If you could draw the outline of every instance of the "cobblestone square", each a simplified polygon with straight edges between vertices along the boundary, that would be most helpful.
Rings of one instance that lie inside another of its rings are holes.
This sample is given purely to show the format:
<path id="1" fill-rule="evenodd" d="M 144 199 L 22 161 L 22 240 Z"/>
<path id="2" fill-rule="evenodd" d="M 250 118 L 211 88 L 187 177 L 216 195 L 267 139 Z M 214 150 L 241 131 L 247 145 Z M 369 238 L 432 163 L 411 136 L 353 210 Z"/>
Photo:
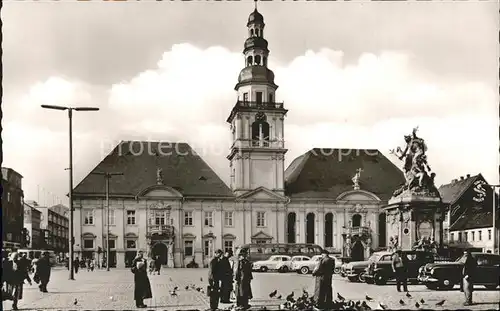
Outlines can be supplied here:
<path id="1" fill-rule="evenodd" d="M 101 270 L 92 272 L 80 271 L 75 277 L 74 281 L 68 280 L 68 271 L 63 269 L 55 269 L 48 287 L 49 293 L 41 294 L 35 284 L 33 286 L 25 285 L 23 299 L 19 304 L 19 308 L 25 310 L 94 310 L 101 309 L 112 310 L 135 309 L 135 304 L 133 300 L 133 276 L 128 269 L 114 269 L 110 271 Z M 404 293 L 397 293 L 394 285 L 379 286 L 360 283 L 350 283 L 338 276 L 334 276 L 334 294 L 339 293 L 347 299 L 358 300 L 363 300 L 366 294 L 376 300 L 368 303 L 374 310 L 380 301 L 392 309 L 417 309 L 414 303 L 423 298 L 426 303 L 420 308 L 431 309 L 463 309 L 463 294 L 456 288 L 450 291 L 431 291 L 421 285 L 410 285 L 409 289 L 413 298 L 407 298 Z M 154 275 L 150 276 L 153 293 L 153 299 L 144 300 L 149 309 L 164 310 L 179 310 L 198 309 L 203 310 L 208 308 L 208 298 L 206 294 L 192 289 L 185 290 L 186 286 L 193 284 L 206 290 L 207 269 L 163 269 L 161 275 Z M 269 309 L 277 309 L 281 301 L 268 299 L 268 294 L 276 288 L 283 297 L 293 291 L 298 295 L 304 288 L 312 294 L 314 283 L 312 276 L 308 275 L 265 273 L 254 273 L 254 279 L 252 287 L 255 298 L 250 303 L 255 306 L 264 305 Z M 476 310 L 497 309 L 500 299 L 500 291 L 487 291 L 481 288 L 477 288 L 474 297 L 475 305 L 467 308 Z M 11 301 L 3 302 L 3 310 L 11 310 Z M 175 286 L 179 287 L 178 296 L 171 296 L 170 292 Z M 447 300 L 442 307 L 436 307 L 435 303 L 443 299 Z M 399 304 L 400 298 L 406 302 L 404 306 Z M 229 305 L 220 305 L 221 309 Z"/>

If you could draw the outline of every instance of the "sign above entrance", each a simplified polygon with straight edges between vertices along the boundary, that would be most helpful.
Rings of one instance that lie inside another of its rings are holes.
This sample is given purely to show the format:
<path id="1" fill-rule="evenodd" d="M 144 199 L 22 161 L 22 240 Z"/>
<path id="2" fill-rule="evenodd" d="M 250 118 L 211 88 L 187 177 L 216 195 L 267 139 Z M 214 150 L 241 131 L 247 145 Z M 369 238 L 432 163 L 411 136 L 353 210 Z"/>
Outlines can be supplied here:
<path id="1" fill-rule="evenodd" d="M 164 203 L 165 202 L 160 201 L 160 202 L 155 203 L 150 206 L 151 209 L 160 209 L 171 210 L 171 206 Z"/>

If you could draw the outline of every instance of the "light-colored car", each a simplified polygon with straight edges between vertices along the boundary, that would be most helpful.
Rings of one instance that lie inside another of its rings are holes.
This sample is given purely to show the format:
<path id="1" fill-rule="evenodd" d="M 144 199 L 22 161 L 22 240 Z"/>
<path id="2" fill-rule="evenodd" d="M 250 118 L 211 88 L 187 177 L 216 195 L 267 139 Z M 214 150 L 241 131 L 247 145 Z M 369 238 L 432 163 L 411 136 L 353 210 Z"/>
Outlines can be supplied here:
<path id="1" fill-rule="evenodd" d="M 290 256 L 282 255 L 274 255 L 269 257 L 269 259 L 260 261 L 257 261 L 253 263 L 252 268 L 253 271 L 258 271 L 262 272 L 271 271 L 277 270 L 278 264 L 283 263 L 281 262 L 291 261 L 291 257 Z"/>
<path id="2" fill-rule="evenodd" d="M 292 270 L 298 272 L 296 273 L 306 274 L 311 273 L 317 265 L 322 257 L 322 255 L 314 255 L 310 260 L 306 261 L 299 261 L 295 262 L 292 266 Z M 339 273 L 340 272 L 341 260 L 338 258 L 330 255 L 331 258 L 335 260 L 335 268 L 334 273 Z"/>
<path id="3" fill-rule="evenodd" d="M 291 257 L 290 261 L 283 261 L 279 263 L 278 262 L 277 269 L 280 272 L 286 273 L 285 272 L 293 271 L 293 270 L 292 266 L 297 262 L 309 261 L 311 258 L 307 256 L 299 255 L 297 256 L 295 256 Z"/>

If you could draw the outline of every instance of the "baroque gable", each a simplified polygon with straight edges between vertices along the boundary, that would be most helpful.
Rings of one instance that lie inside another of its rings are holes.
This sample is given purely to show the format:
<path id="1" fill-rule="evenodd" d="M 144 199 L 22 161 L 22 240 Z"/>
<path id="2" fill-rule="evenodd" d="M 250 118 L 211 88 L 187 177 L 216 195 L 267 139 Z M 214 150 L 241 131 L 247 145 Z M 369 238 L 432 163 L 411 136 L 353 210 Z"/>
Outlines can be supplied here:
<path id="1" fill-rule="evenodd" d="M 260 187 L 245 193 L 237 197 L 237 200 L 244 201 L 265 201 L 280 202 L 284 202 L 288 199 L 286 197 L 278 194 L 264 187 Z"/>

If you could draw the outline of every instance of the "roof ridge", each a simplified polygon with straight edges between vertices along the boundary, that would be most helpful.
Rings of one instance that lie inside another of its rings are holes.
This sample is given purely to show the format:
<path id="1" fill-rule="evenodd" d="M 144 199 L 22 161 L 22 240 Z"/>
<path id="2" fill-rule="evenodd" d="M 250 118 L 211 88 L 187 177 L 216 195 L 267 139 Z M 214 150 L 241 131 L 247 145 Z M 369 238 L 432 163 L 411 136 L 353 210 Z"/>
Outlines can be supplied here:
<path id="1" fill-rule="evenodd" d="M 464 186 L 461 190 L 449 204 L 452 205 L 456 203 L 461 197 L 465 192 L 465 191 L 469 189 L 473 182 L 478 178 L 480 174 L 479 174 L 475 176 L 471 176 L 470 178 L 464 180 Z"/>

